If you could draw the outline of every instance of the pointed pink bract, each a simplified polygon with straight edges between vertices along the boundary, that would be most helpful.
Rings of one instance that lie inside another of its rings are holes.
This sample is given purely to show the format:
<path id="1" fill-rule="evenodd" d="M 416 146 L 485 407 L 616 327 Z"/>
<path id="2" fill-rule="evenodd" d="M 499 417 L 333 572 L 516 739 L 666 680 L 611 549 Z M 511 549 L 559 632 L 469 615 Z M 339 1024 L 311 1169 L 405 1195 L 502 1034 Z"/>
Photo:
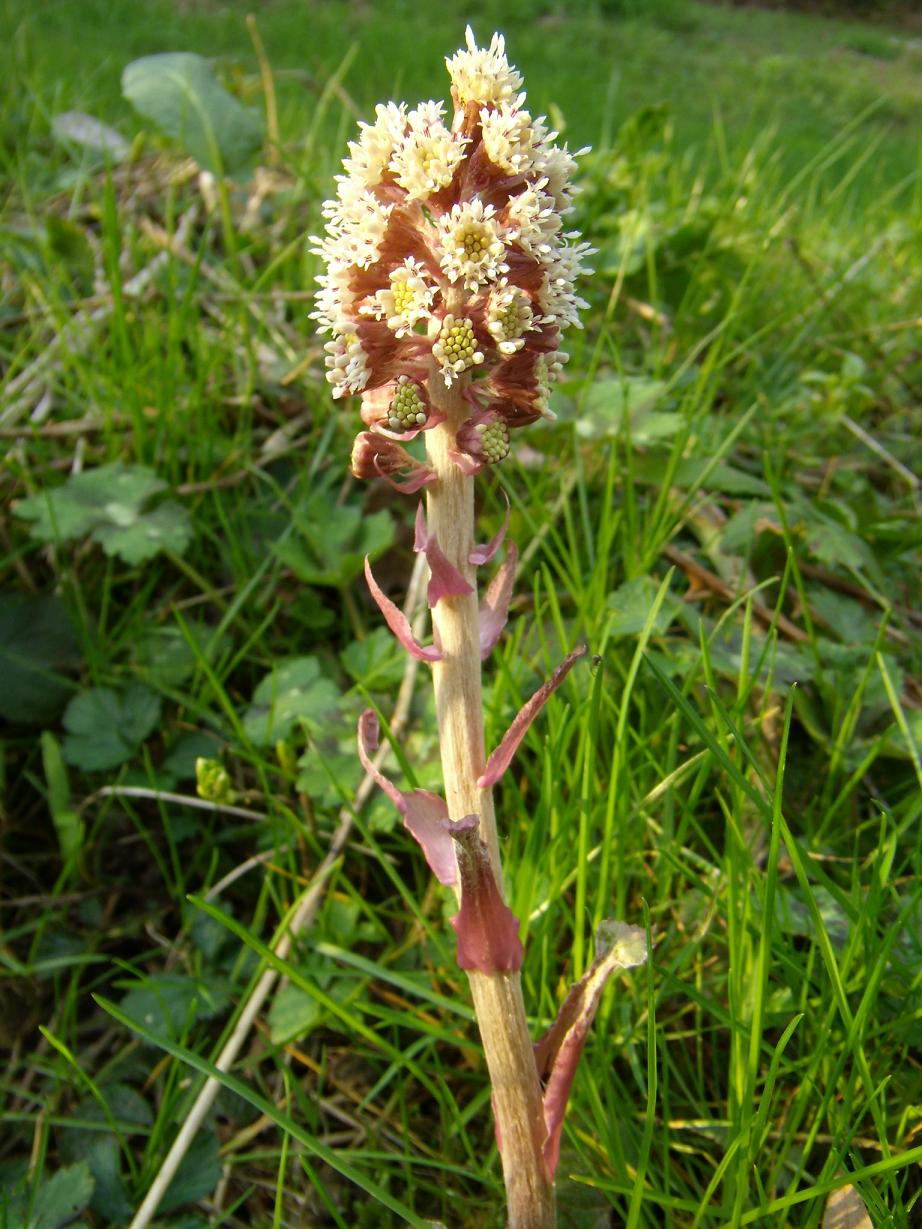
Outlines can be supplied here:
<path id="1" fill-rule="evenodd" d="M 435 473 L 421 466 L 417 469 L 412 477 L 404 481 L 399 481 L 392 477 L 376 462 L 375 467 L 379 476 L 385 480 L 393 489 L 400 493 L 409 494 L 414 494 L 426 486 L 431 484 L 437 480 Z"/>
<path id="2" fill-rule="evenodd" d="M 481 660 L 485 659 L 496 645 L 506 624 L 517 564 L 517 550 L 514 543 L 509 542 L 506 557 L 489 584 L 480 606 L 480 638 Z"/>
<path id="3" fill-rule="evenodd" d="M 529 727 L 549 697 L 563 681 L 576 662 L 587 653 L 587 646 L 581 645 L 570 653 L 552 675 L 531 697 L 522 707 L 508 729 L 501 742 L 489 757 L 483 774 L 478 778 L 477 785 L 483 789 L 491 787 L 502 777 Z"/>
<path id="4" fill-rule="evenodd" d="M 450 562 L 439 546 L 435 534 L 429 534 L 426 527 L 422 504 L 420 504 L 416 514 L 414 548 L 417 553 L 421 551 L 425 553 L 430 572 L 430 579 L 427 591 L 428 606 L 432 609 L 441 598 L 467 596 L 473 592 L 473 588 Z"/>
<path id="5" fill-rule="evenodd" d="M 477 566 L 490 562 L 501 547 L 507 533 L 510 519 L 510 503 L 506 497 L 506 511 L 503 523 L 499 531 L 488 543 L 475 545 L 469 556 L 469 562 Z"/>
<path id="6" fill-rule="evenodd" d="M 448 449 L 448 454 L 452 462 L 467 476 L 474 476 L 479 472 L 482 466 L 466 454 L 454 447 Z"/>
<path id="7" fill-rule="evenodd" d="M 413 635 L 410 625 L 405 615 L 382 591 L 373 576 L 367 555 L 365 561 L 365 575 L 369 590 L 392 632 L 408 653 L 418 660 L 432 662 L 441 660 L 443 655 L 436 646 L 421 646 Z"/>
<path id="8" fill-rule="evenodd" d="M 452 887 L 458 882 L 458 863 L 455 843 L 450 832 L 447 806 L 442 798 L 428 791 L 418 790 L 409 793 L 400 790 L 377 769 L 370 758 L 378 748 L 379 725 L 375 713 L 369 709 L 360 716 L 358 726 L 358 751 L 363 768 L 394 803 L 403 818 L 405 825 L 422 849 L 428 865 L 440 882 Z"/>

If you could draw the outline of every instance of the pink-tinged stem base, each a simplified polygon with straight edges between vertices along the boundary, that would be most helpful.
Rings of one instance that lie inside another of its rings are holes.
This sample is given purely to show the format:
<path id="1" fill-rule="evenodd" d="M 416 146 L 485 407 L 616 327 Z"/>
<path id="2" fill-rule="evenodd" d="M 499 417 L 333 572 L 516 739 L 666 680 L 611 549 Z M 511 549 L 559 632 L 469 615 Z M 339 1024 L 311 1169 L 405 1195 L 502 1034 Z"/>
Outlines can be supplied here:
<path id="1" fill-rule="evenodd" d="M 468 977 L 491 1080 L 497 1131 L 502 1153 L 509 1229 L 553 1229 L 556 1223 L 554 1190 L 543 1155 L 546 1132 L 539 1079 L 527 1023 L 518 972 L 486 974 L 470 970 Z M 481 684 L 481 657 L 477 595 L 473 590 L 469 595 L 443 598 L 432 611 L 435 639 L 443 656 L 432 665 L 446 802 L 453 820 L 476 812 L 480 817 L 480 834 L 486 846 L 497 885 L 502 889 L 502 875 L 491 789 L 480 789 L 476 782 L 485 769 Z M 438 400 L 448 416 L 446 423 L 426 433 L 428 460 L 439 479 L 427 489 L 428 527 L 453 567 L 474 587 L 476 571 L 469 560 L 474 548 L 474 480 L 455 466 L 449 455 L 455 429 L 470 413 L 456 383 Z"/>

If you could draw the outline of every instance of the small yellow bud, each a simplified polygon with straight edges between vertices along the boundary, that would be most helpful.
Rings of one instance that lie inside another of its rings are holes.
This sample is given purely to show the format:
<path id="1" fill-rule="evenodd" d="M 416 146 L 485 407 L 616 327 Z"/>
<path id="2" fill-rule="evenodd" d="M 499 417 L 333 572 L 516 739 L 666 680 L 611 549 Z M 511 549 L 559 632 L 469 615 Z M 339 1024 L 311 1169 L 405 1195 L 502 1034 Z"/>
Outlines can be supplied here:
<path id="1" fill-rule="evenodd" d="M 233 804 L 237 796 L 232 787 L 231 779 L 227 771 L 219 761 L 203 757 L 198 757 L 195 764 L 196 784 L 196 791 L 199 797 L 206 801 L 217 803 Z"/>

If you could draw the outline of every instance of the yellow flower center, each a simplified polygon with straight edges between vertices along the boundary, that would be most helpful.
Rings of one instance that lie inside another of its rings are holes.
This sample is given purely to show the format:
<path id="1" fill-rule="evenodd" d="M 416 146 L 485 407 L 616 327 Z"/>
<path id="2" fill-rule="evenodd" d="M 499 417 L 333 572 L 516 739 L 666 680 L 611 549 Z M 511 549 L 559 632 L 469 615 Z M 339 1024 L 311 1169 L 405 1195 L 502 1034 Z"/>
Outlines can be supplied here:
<path id="1" fill-rule="evenodd" d="M 462 320 L 451 325 L 447 330 L 443 329 L 440 339 L 447 359 L 450 363 L 454 364 L 460 361 L 467 363 L 471 362 L 476 349 L 476 343 L 472 326 L 468 320 Z"/>
<path id="2" fill-rule="evenodd" d="M 392 290 L 394 302 L 395 314 L 405 314 L 413 310 L 416 303 L 416 293 L 405 280 L 394 281 Z"/>
<path id="3" fill-rule="evenodd" d="M 485 228 L 470 226 L 460 235 L 460 245 L 467 259 L 476 262 L 482 260 L 488 254 L 489 242 L 489 237 L 486 232 Z"/>

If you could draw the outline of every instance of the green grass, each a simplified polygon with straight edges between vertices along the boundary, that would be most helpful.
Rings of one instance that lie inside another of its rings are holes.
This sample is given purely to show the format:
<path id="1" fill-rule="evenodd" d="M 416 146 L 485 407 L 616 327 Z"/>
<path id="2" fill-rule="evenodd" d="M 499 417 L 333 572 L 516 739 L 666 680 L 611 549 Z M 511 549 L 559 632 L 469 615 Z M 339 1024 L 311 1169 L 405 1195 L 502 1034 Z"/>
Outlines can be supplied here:
<path id="1" fill-rule="evenodd" d="M 920 293 L 918 52 L 856 25 L 663 1 L 639 17 L 482 3 L 466 12 L 481 37 L 501 25 L 533 100 L 586 156 L 577 221 L 598 249 L 585 331 L 574 337 L 556 423 L 528 429 L 526 450 L 482 482 L 484 533 L 496 530 L 507 494 L 523 562 L 510 629 L 487 669 L 487 745 L 495 745 L 520 702 L 579 638 L 602 660 L 575 670 L 529 736 L 498 797 L 510 902 L 523 923 L 526 999 L 538 1033 L 591 957 L 593 930 L 609 914 L 652 927 L 653 961 L 608 991 L 576 1082 L 559 1170 L 564 1225 L 820 1227 L 828 1192 L 853 1180 L 876 1227 L 918 1221 L 922 1038 L 919 498 Z M 3 427 L 0 590 L 30 596 L 15 653 L 40 655 L 28 686 L 7 676 L 2 743 L 4 885 L 0 969 L 4 1120 L 0 1175 L 8 1225 L 55 1225 L 55 1197 L 82 1190 L 83 1224 L 127 1224 L 266 961 L 290 976 L 243 1049 L 158 1224 L 393 1224 L 500 1225 L 501 1183 L 481 1054 L 447 919 L 452 910 L 382 797 L 369 800 L 325 883 L 317 919 L 283 967 L 268 947 L 324 857 L 359 780 L 353 721 L 369 697 L 389 717 L 403 669 L 365 595 L 355 562 L 369 546 L 395 599 L 408 582 L 413 503 L 346 479 L 355 414 L 329 401 L 308 313 L 315 263 L 306 246 L 355 120 L 381 98 L 442 96 L 442 57 L 459 45 L 462 23 L 434 9 L 423 38 L 407 7 L 277 3 L 260 7 L 258 25 L 277 81 L 281 142 L 275 176 L 249 225 L 247 186 L 232 187 L 225 216 L 205 214 L 194 176 L 119 98 L 124 63 L 155 50 L 193 50 L 219 57 L 225 80 L 254 106 L 263 103 L 243 6 L 4 5 L 3 187 L 0 346 L 10 416 Z M 106 554 L 90 532 L 37 541 L 17 501 L 61 488 L 69 472 L 117 462 L 151 468 L 187 514 L 191 539 L 136 565 Z M 50 117 L 68 108 L 91 112 L 136 141 L 133 160 L 108 173 L 85 152 L 52 139 Z M 422 674 L 396 753 L 420 786 L 439 789 L 432 703 Z M 320 679 L 301 683 L 297 718 L 267 730 L 253 697 L 277 662 L 311 656 Z M 118 714 L 94 708 L 88 736 L 125 741 L 124 759 L 108 770 L 81 767 L 68 700 L 93 688 L 114 691 Z M 194 757 L 220 758 L 229 775 L 215 810 L 196 805 Z M 184 249 L 163 259 L 139 296 L 125 290 L 180 225 Z M 102 311 L 90 341 L 76 338 L 71 321 Z"/>

